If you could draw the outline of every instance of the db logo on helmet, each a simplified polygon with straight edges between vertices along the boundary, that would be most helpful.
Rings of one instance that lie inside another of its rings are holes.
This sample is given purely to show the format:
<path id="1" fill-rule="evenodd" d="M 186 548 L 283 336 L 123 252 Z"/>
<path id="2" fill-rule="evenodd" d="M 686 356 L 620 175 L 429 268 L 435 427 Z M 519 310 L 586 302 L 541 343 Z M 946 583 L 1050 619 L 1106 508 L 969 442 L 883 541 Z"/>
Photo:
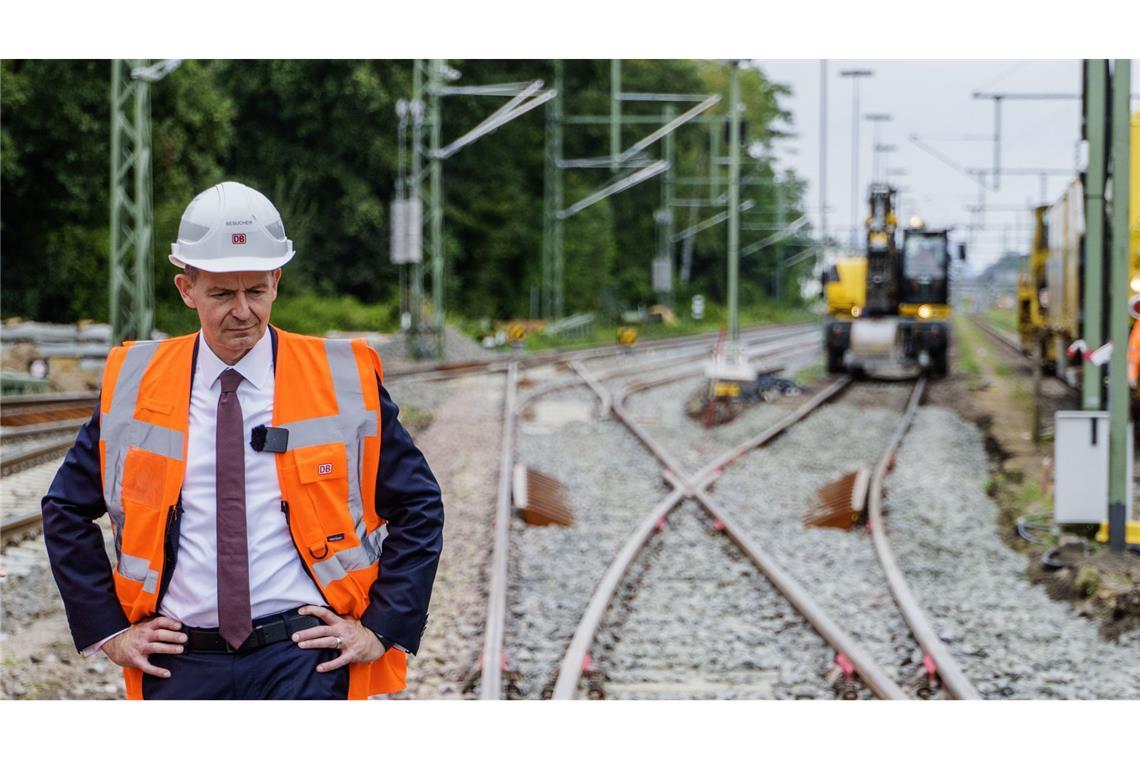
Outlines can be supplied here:
<path id="1" fill-rule="evenodd" d="M 232 244 L 242 244 L 242 245 L 246 244 L 246 233 L 232 233 Z"/>

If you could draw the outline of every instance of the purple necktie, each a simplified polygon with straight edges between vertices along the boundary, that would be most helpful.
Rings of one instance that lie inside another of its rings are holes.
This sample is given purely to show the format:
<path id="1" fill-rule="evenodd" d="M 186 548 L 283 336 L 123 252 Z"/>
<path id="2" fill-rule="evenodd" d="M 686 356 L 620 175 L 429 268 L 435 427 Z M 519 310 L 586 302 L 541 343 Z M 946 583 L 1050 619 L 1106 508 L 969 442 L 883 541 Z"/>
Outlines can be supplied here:
<path id="1" fill-rule="evenodd" d="M 243 416 L 236 390 L 244 377 L 234 369 L 227 369 L 220 375 L 221 393 L 217 408 L 216 448 L 217 570 L 219 630 L 224 639 L 236 650 L 252 632 L 251 604 L 250 600 L 245 495 L 244 440 Z"/>

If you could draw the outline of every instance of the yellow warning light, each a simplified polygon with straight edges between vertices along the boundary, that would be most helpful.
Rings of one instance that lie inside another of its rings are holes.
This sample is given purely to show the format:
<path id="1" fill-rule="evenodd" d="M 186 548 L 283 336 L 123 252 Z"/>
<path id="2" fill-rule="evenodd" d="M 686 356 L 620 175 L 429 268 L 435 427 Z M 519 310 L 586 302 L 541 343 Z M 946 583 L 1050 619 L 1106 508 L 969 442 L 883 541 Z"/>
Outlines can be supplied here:
<path id="1" fill-rule="evenodd" d="M 929 319 L 934 311 L 931 306 L 927 304 L 923 304 L 917 309 L 917 314 L 920 319 Z"/>
<path id="2" fill-rule="evenodd" d="M 854 306 L 850 309 L 852 317 L 858 318 L 861 313 L 861 308 L 858 306 Z"/>
<path id="3" fill-rule="evenodd" d="M 1140 274 L 1136 274 L 1131 280 L 1130 285 L 1131 290 L 1135 292 L 1140 292 Z"/>
<path id="4" fill-rule="evenodd" d="M 909 224 L 911 228 L 918 229 L 924 228 L 925 226 L 924 220 L 918 215 L 914 215 L 910 217 Z"/>

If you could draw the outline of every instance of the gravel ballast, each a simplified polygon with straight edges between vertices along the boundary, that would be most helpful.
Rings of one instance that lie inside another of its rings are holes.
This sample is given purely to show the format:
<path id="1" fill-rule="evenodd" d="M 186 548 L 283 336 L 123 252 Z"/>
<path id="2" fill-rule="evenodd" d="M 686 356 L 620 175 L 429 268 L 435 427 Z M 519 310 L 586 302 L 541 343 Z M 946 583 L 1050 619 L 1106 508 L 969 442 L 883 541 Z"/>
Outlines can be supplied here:
<path id="1" fill-rule="evenodd" d="M 1123 635 L 1117 643 L 1100 639 L 1096 623 L 1073 612 L 1068 603 L 1049 600 L 1042 586 L 1030 584 L 1025 575 L 1025 558 L 1003 544 L 996 523 L 996 507 L 984 492 L 988 468 L 981 432 L 942 407 L 921 407 L 898 455 L 896 467 L 887 480 L 887 527 L 899 564 L 936 629 L 985 698 L 1139 699 L 1140 630 Z"/>
<path id="2" fill-rule="evenodd" d="M 724 535 L 713 531 L 710 518 L 693 501 L 686 501 L 671 514 L 666 529 L 653 537 L 630 571 L 628 580 L 607 612 L 595 645 L 595 667 L 606 675 L 602 688 L 606 699 L 831 699 L 834 695 L 822 675 L 829 670 L 833 653 L 829 647 Z"/>
<path id="3" fill-rule="evenodd" d="M 905 691 L 920 686 L 921 654 L 893 602 L 870 540 L 866 533 L 803 527 L 804 516 L 821 486 L 862 465 L 873 465 L 885 447 L 901 417 L 893 408 L 900 406 L 910 385 L 860 387 L 859 392 L 818 410 L 768 446 L 748 455 L 728 470 L 715 487 L 714 497 L 772 555 L 774 560 L 799 581 L 833 619 L 850 633 Z"/>
<path id="4" fill-rule="evenodd" d="M 398 404 L 419 405 L 432 410 L 434 423 L 414 438 L 441 486 L 445 511 L 443 548 L 429 609 L 429 620 L 418 654 L 408 660 L 408 689 L 391 697 L 396 699 L 459 698 L 474 696 L 465 690 L 482 648 L 482 633 L 486 611 L 486 571 L 492 547 L 505 374 L 465 376 L 451 381 L 427 383 L 405 380 L 392 384 L 391 393 Z"/>
<path id="5" fill-rule="evenodd" d="M 538 699 L 545 688 L 551 686 L 561 659 L 593 591 L 617 551 L 637 523 L 667 493 L 657 464 L 626 429 L 614 421 L 585 421 L 573 418 L 561 425 L 520 423 L 517 440 L 516 461 L 556 478 L 568 487 L 567 498 L 575 520 L 573 527 L 532 527 L 515 518 L 511 527 L 510 578 L 505 646 L 509 668 L 518 672 L 515 697 Z M 541 402 L 574 403 L 593 409 L 596 397 L 583 387 L 547 394 Z"/>

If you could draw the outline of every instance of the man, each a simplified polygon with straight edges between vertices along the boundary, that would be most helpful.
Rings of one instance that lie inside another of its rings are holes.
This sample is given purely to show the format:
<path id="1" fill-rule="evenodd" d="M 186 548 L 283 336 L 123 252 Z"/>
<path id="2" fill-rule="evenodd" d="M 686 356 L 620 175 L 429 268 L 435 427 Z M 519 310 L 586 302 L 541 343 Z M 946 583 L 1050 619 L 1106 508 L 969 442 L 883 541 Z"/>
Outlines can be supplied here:
<path id="1" fill-rule="evenodd" d="M 183 270 L 174 278 L 183 302 L 198 312 L 201 332 L 164 341 L 129 343 L 108 354 L 99 407 L 81 431 L 43 501 L 45 541 L 77 648 L 89 655 L 100 649 L 124 669 L 128 698 L 364 698 L 405 688 L 406 653 L 417 652 L 442 544 L 443 507 L 435 477 L 397 418 L 398 410 L 383 387 L 380 359 L 363 341 L 333 341 L 294 335 L 268 325 L 282 267 L 295 255 L 276 209 L 264 195 L 239 183 L 224 182 L 198 195 L 185 210 L 170 260 Z M 96 519 L 108 512 L 115 534 L 116 567 L 109 567 Z"/>

